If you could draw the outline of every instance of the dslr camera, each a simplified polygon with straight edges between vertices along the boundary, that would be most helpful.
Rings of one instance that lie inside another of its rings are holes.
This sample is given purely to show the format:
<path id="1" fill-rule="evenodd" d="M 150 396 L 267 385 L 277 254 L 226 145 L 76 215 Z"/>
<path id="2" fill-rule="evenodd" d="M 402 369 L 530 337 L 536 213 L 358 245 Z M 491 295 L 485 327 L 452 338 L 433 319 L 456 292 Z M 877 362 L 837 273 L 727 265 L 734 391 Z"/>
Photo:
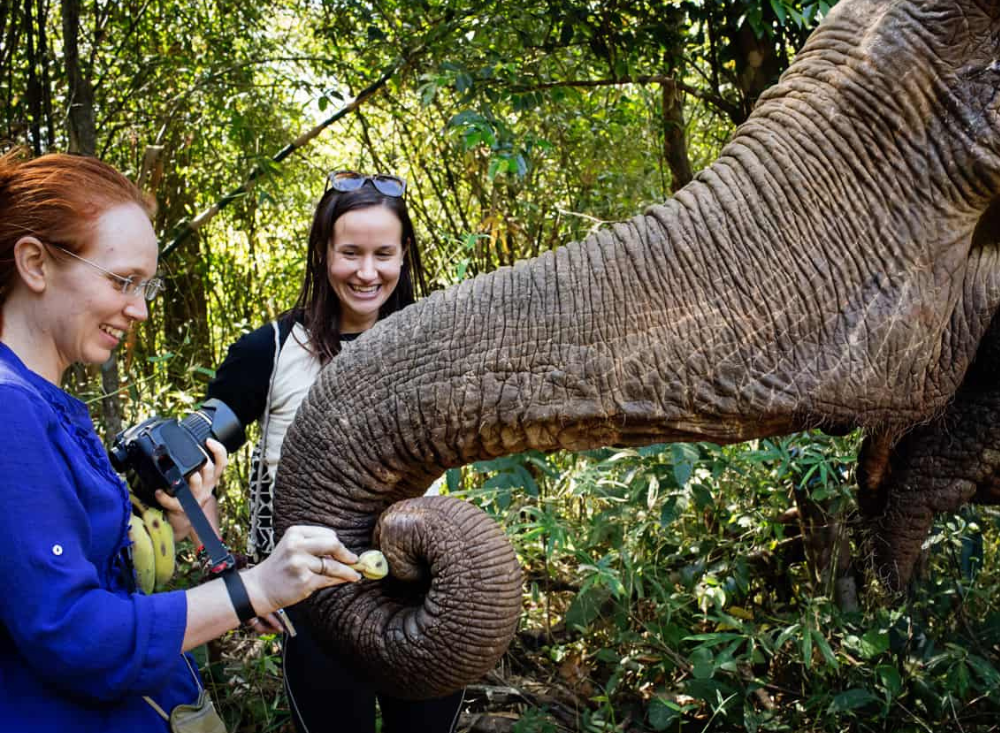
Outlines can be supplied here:
<path id="1" fill-rule="evenodd" d="M 197 410 L 180 419 L 155 416 L 124 430 L 115 437 L 109 455 L 113 468 L 120 473 L 132 472 L 137 478 L 132 487 L 134 493 L 148 505 L 156 506 L 155 491 L 162 488 L 173 497 L 178 489 L 176 478 L 186 478 L 202 466 L 209 457 L 205 444 L 208 438 L 217 439 L 231 454 L 244 440 L 244 428 L 230 408 L 219 399 L 208 400 Z"/>

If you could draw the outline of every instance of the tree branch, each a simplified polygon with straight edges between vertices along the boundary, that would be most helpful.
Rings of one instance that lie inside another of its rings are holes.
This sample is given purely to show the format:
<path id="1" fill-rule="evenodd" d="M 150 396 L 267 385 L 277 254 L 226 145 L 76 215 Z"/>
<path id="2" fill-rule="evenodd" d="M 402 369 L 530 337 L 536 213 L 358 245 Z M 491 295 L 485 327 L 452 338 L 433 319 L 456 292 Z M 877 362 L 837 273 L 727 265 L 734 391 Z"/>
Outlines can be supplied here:
<path id="1" fill-rule="evenodd" d="M 741 114 L 740 107 L 730 102 L 718 94 L 710 93 L 680 81 L 670 75 L 653 74 L 630 77 L 600 79 L 566 80 L 547 82 L 542 82 L 532 85 L 516 86 L 510 87 L 510 91 L 519 93 L 537 91 L 560 87 L 570 87 L 589 88 L 607 86 L 666 84 L 672 85 L 677 89 L 705 102 L 712 105 L 732 118 Z"/>

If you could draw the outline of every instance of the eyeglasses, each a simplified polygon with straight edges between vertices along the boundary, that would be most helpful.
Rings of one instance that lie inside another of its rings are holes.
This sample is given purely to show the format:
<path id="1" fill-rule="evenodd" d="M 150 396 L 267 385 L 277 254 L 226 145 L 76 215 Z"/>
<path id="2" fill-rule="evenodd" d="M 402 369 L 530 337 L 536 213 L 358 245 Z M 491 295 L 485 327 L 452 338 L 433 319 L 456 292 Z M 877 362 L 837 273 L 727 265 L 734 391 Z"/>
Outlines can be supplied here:
<path id="1" fill-rule="evenodd" d="M 328 187 L 340 192 L 348 192 L 360 189 L 366 182 L 370 182 L 379 193 L 392 198 L 402 198 L 406 189 L 406 181 L 402 178 L 394 175 L 382 174 L 375 174 L 369 175 L 349 170 L 339 170 L 329 173 L 328 178 Z"/>
<path id="2" fill-rule="evenodd" d="M 164 286 L 162 279 L 158 277 L 151 278 L 147 280 L 136 281 L 134 276 L 122 276 L 110 271 L 90 260 L 75 254 L 63 246 L 55 244 L 49 245 L 72 257 L 100 271 L 117 283 L 121 292 L 128 296 L 141 295 L 147 301 L 151 301 L 160 293 Z"/>

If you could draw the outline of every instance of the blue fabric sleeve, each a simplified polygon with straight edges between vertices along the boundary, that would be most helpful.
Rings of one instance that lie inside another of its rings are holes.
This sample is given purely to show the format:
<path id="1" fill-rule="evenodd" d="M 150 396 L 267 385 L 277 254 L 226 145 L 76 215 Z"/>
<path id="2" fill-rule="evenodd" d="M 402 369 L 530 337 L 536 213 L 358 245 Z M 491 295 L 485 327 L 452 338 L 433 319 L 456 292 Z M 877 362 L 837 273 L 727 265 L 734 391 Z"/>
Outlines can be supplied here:
<path id="1" fill-rule="evenodd" d="M 106 701 L 126 696 L 155 693 L 175 672 L 186 626 L 187 600 L 183 591 L 144 596 L 111 592 L 101 586 L 99 570 L 91 560 L 90 544 L 94 528 L 80 495 L 72 467 L 81 460 L 78 450 L 48 405 L 37 395 L 13 384 L 0 385 L 0 501 L 0 575 L 3 579 L 3 591 L 0 595 L 0 619 L 21 655 L 42 679 L 73 697 Z"/>

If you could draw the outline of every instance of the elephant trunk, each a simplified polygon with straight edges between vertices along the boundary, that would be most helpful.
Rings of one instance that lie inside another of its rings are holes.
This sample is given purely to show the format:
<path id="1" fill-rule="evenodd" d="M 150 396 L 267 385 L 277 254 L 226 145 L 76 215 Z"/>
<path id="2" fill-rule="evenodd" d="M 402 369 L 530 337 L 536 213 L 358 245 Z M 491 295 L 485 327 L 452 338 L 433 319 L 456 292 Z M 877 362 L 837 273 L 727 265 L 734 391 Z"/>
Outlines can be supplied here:
<path id="1" fill-rule="evenodd" d="M 374 326 L 323 370 L 288 432 L 277 477 L 275 513 L 279 532 L 298 522 L 328 525 L 354 550 L 399 544 L 396 562 L 417 600 L 401 600 L 403 581 L 326 589 L 308 602 L 322 635 L 363 662 L 392 667 L 376 674 L 386 689 L 404 695 L 422 679 L 421 694 L 440 694 L 469 682 L 474 671 L 453 660 L 483 656 L 483 668 L 502 652 L 496 629 L 511 628 L 508 602 L 475 593 L 476 582 L 506 591 L 513 577 L 508 550 L 487 550 L 481 574 L 440 577 L 436 543 L 453 543 L 457 531 L 442 509 L 417 512 L 443 526 L 407 520 L 384 523 L 375 538 L 377 519 L 391 504 L 420 495 L 444 469 L 532 448 L 547 451 L 694 439 L 726 443 L 818 426 L 876 426 L 892 438 L 947 405 L 958 387 L 1000 297 L 994 247 L 978 246 L 972 232 L 1000 183 L 1000 158 L 984 125 L 953 123 L 959 110 L 975 110 L 986 85 L 969 82 L 969 100 L 950 92 L 945 74 L 934 69 L 954 45 L 949 36 L 929 63 L 917 52 L 928 43 L 909 5 L 844 0 L 775 88 L 769 92 L 719 160 L 663 206 L 535 259 L 442 291 Z M 472 601 L 453 636 L 435 634 L 454 607 L 443 593 Z M 487 639 L 471 652 L 457 649 Z"/>
<path id="2" fill-rule="evenodd" d="M 356 641 L 360 663 L 377 686 L 395 691 L 397 697 L 425 698 L 443 695 L 456 688 L 456 680 L 475 680 L 489 671 L 506 648 L 520 618 L 521 572 L 511 546 L 493 520 L 470 504 L 441 496 L 402 501 L 391 506 L 379 519 L 373 538 L 386 557 L 392 574 L 383 582 L 366 581 L 339 593 L 328 593 L 317 599 L 311 609 L 314 621 L 337 617 L 343 620 L 337 636 Z M 407 677 L 404 685 L 398 678 L 402 673 Z M 335 638 L 330 651 L 339 649 Z"/>
<path id="3" fill-rule="evenodd" d="M 518 594 L 509 592 L 519 575 L 510 546 L 498 550 L 481 520 L 470 534 L 434 501 L 434 509 L 419 509 L 426 498 L 406 502 L 406 519 L 394 518 L 397 502 L 419 496 L 446 468 L 525 450 L 582 449 L 611 444 L 646 444 L 667 439 L 741 440 L 754 434 L 782 432 L 795 423 L 795 399 L 776 382 L 745 391 L 743 357 L 735 353 L 744 336 L 719 306 L 673 284 L 680 272 L 670 273 L 667 261 L 692 254 L 667 254 L 673 246 L 659 211 L 513 268 L 504 269 L 434 295 L 380 323 L 349 346 L 321 373 L 286 436 L 276 486 L 276 517 L 279 533 L 299 522 L 333 527 L 347 546 L 358 552 L 377 543 L 390 559 L 391 583 L 366 583 L 320 591 L 309 601 L 309 612 L 328 643 L 358 659 L 385 690 L 401 696 L 441 696 L 474 679 L 496 662 L 513 634 Z M 437 562 L 443 547 L 463 559 L 462 572 L 446 574 L 452 563 Z M 696 361 L 706 374 L 681 369 Z"/>

